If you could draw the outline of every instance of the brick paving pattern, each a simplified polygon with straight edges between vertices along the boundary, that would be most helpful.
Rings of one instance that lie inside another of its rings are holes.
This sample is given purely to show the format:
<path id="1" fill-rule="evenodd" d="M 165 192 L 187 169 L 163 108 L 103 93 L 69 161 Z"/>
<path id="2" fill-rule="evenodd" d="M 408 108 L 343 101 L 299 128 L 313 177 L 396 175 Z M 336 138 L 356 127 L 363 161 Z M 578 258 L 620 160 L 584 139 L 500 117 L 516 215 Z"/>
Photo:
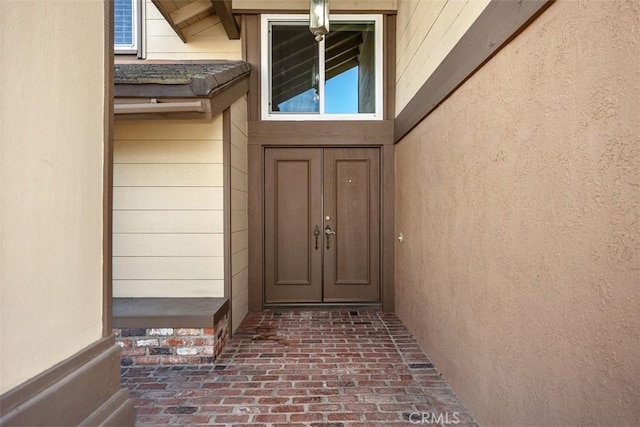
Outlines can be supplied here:
<path id="1" fill-rule="evenodd" d="M 136 425 L 287 426 L 339 427 L 420 425 L 439 426 L 477 426 L 475 420 L 423 352 L 417 342 L 395 315 L 369 309 L 308 311 L 269 311 L 249 314 L 214 365 L 166 366 L 131 366 L 122 368 L 123 386 L 129 388 L 136 407 Z"/>

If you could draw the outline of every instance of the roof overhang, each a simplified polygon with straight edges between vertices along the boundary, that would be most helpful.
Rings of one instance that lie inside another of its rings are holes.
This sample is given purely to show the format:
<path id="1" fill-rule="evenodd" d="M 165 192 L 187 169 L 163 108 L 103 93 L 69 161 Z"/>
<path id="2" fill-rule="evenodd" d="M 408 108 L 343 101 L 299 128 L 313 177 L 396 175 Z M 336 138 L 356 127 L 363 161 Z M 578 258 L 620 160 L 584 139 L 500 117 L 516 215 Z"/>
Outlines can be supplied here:
<path id="1" fill-rule="evenodd" d="M 190 37 L 219 23 L 223 26 L 228 37 L 236 40 L 240 38 L 240 30 L 237 22 L 232 12 L 232 4 L 231 0 L 182 0 L 178 1 L 170 0 L 151 0 L 156 7 L 171 27 L 184 43 L 187 43 Z"/>
<path id="2" fill-rule="evenodd" d="M 120 63 L 115 64 L 114 76 L 115 94 L 114 111 L 117 118 L 190 118 L 211 119 L 226 109 L 235 101 L 248 91 L 248 77 L 251 70 L 248 63 L 241 61 L 184 61 L 176 62 L 164 61 Z"/>

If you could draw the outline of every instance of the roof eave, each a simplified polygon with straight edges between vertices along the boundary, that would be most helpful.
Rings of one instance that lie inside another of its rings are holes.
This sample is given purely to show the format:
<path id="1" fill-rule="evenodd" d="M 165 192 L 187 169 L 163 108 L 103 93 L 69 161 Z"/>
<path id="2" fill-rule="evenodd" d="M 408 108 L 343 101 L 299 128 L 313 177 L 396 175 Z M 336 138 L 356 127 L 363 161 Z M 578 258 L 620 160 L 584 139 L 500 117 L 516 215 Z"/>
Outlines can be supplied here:
<path id="1" fill-rule="evenodd" d="M 187 89 L 183 88 L 175 90 L 159 91 L 157 85 L 143 85 L 147 86 L 156 86 L 151 88 L 141 88 L 136 92 L 128 92 L 123 89 L 120 94 L 116 96 L 116 106 L 120 104 L 131 104 L 133 100 L 140 100 L 140 105 L 151 104 L 164 104 L 162 111 L 154 112 L 148 111 L 131 113 L 116 109 L 116 118 L 121 119 L 199 119 L 211 120 L 228 108 L 249 90 L 249 80 L 247 74 L 215 90 L 208 96 L 181 96 L 179 92 Z M 202 107 L 192 111 L 184 111 L 180 103 L 187 103 L 200 99 Z M 174 104 L 176 109 L 172 109 L 168 104 Z M 189 86 L 187 85 L 174 85 L 178 86 Z"/>
<path id="2" fill-rule="evenodd" d="M 248 80 L 251 70 L 247 63 L 237 63 L 230 67 L 212 68 L 205 71 L 198 70 L 192 75 L 183 72 L 190 66 L 208 65 L 203 62 L 173 63 L 174 71 L 162 69 L 163 64 L 128 64 L 128 70 L 120 70 L 121 76 L 115 80 L 114 91 L 116 108 L 115 113 L 118 118 L 207 118 L 212 119 L 227 108 L 247 91 L 249 87 Z M 184 66 L 179 68 L 179 73 L 175 72 L 175 65 Z"/>

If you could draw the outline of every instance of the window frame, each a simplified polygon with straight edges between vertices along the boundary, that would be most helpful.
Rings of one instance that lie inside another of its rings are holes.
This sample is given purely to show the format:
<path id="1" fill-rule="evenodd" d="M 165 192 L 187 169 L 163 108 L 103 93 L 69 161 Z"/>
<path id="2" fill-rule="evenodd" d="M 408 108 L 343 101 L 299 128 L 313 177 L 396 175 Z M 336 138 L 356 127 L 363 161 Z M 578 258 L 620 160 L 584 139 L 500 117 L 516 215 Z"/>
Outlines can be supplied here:
<path id="1" fill-rule="evenodd" d="M 121 55 L 138 55 L 140 58 L 142 54 L 142 33 L 143 23 L 144 5 L 141 0 L 130 0 L 132 5 L 132 44 L 119 44 L 115 43 L 115 35 L 114 38 L 114 54 Z"/>
<path id="2" fill-rule="evenodd" d="M 384 55 L 383 46 L 383 16 L 379 14 L 331 14 L 330 22 L 350 21 L 355 22 L 373 22 L 375 27 L 375 113 L 355 113 L 351 114 L 329 113 L 324 112 L 325 102 L 325 40 L 318 42 L 319 48 L 319 80 L 323 84 L 319 85 L 320 109 L 319 113 L 274 113 L 270 111 L 269 105 L 271 98 L 271 37 L 268 26 L 272 23 L 305 22 L 308 28 L 309 14 L 262 14 L 261 19 L 261 102 L 261 119 L 273 121 L 302 121 L 355 120 L 383 120 L 384 109 L 383 68 Z M 310 31 L 308 36 L 313 37 Z"/>

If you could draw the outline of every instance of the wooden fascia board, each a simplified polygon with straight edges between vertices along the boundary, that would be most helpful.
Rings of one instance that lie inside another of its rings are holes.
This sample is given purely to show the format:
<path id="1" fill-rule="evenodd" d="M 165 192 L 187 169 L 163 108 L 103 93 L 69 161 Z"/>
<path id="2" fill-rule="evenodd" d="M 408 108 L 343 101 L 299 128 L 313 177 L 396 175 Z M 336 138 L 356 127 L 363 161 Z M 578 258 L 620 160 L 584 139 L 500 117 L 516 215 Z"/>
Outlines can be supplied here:
<path id="1" fill-rule="evenodd" d="M 230 40 L 236 40 L 240 39 L 240 30 L 238 25 L 233 15 L 231 1 L 229 0 L 209 0 L 213 7 L 215 12 L 218 16 Z"/>
<path id="2" fill-rule="evenodd" d="M 249 88 L 249 75 L 246 75 L 238 80 L 234 81 L 234 83 L 223 88 L 222 90 L 215 92 L 211 99 L 211 110 L 213 117 L 221 113 L 229 107 L 244 94 L 248 92 Z"/>
<path id="3" fill-rule="evenodd" d="M 309 141 L 313 140 L 313 144 L 320 145 L 348 146 L 361 145 L 380 146 L 380 145 L 393 145 L 393 120 L 363 121 L 268 121 L 258 120 L 248 122 L 249 138 L 248 145 L 275 146 L 299 146 L 302 141 Z"/>
<path id="4" fill-rule="evenodd" d="M 235 13 L 248 14 L 273 13 L 309 13 L 309 0 L 232 0 L 233 10 Z M 332 0 L 331 5 L 331 11 L 339 13 L 397 14 L 397 0 Z"/>
<path id="5" fill-rule="evenodd" d="M 489 4 L 414 96 L 398 115 L 395 120 L 394 141 L 398 142 L 421 121 L 433 111 L 504 46 L 525 28 L 555 0 L 527 0 L 515 1 L 491 0 Z"/>

